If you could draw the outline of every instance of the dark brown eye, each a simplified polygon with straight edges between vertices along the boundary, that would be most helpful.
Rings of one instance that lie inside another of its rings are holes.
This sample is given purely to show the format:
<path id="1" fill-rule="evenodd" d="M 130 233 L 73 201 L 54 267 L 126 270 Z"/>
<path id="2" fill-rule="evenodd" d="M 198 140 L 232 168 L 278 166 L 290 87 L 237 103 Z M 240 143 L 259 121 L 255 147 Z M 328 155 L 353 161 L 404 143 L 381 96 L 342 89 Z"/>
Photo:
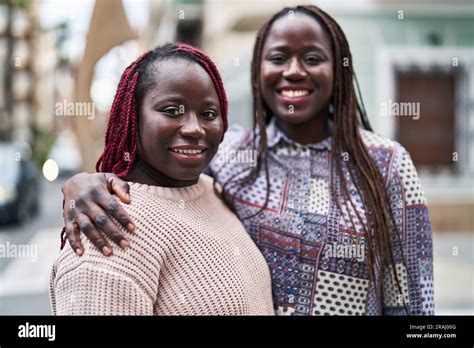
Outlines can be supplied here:
<path id="1" fill-rule="evenodd" d="M 211 110 L 207 110 L 202 113 L 201 112 L 201 117 L 205 118 L 203 119 L 211 120 L 215 119 L 217 117 L 217 113 L 215 111 Z"/>
<path id="2" fill-rule="evenodd" d="M 275 64 L 282 64 L 286 61 L 285 56 L 284 56 L 280 54 L 278 55 L 273 55 L 268 58 L 269 61 Z"/>
<path id="3" fill-rule="evenodd" d="M 322 58 L 322 57 L 314 55 L 310 55 L 305 57 L 305 62 L 308 64 L 315 65 L 320 63 L 325 60 L 323 59 Z"/>
<path id="4" fill-rule="evenodd" d="M 321 57 L 315 56 L 309 56 L 305 58 L 306 63 L 311 64 L 317 64 L 322 62 L 323 60 L 322 61 Z"/>
<path id="5" fill-rule="evenodd" d="M 170 116 L 179 116 L 181 113 L 179 108 L 175 107 L 169 107 L 162 110 L 160 111 Z"/>

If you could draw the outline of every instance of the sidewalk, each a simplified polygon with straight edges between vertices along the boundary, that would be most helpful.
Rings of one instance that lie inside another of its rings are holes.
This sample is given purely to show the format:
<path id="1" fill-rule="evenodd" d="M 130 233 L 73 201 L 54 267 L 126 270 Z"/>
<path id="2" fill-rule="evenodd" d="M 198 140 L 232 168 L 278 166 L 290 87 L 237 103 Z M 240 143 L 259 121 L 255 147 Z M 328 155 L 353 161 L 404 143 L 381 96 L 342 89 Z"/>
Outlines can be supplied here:
<path id="1" fill-rule="evenodd" d="M 51 266 L 59 251 L 58 227 L 39 230 L 29 242 L 38 246 L 38 259 L 34 262 L 26 258 L 18 258 L 11 261 L 4 271 L 0 273 L 0 315 L 18 315 L 22 314 L 45 315 L 51 314 L 48 294 L 49 278 Z M 474 315 L 474 257 L 473 234 L 445 233 L 434 233 L 434 269 L 435 291 L 435 315 Z"/>
<path id="2" fill-rule="evenodd" d="M 434 291 L 435 299 L 435 311 L 436 315 L 474 315 L 474 232 L 458 233 L 444 232 L 442 233 L 434 233 L 434 277 L 435 287 Z"/>

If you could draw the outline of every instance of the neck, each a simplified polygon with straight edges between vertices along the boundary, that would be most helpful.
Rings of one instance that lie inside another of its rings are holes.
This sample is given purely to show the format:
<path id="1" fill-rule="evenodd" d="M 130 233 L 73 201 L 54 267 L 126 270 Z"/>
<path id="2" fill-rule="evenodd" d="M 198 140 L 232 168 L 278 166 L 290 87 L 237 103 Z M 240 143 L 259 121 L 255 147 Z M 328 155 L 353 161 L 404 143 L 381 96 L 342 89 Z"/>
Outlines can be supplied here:
<path id="1" fill-rule="evenodd" d="M 138 158 L 134 166 L 125 178 L 126 180 L 142 184 L 149 185 L 165 187 L 182 187 L 189 186 L 193 185 L 197 183 L 199 178 L 192 180 L 179 180 L 169 177 L 162 173 L 156 170 L 150 166 L 145 162 L 139 158 Z"/>
<path id="2" fill-rule="evenodd" d="M 306 122 L 299 124 L 294 124 L 287 122 L 282 122 L 280 118 L 276 117 L 276 123 L 279 128 L 284 132 L 287 137 L 296 142 L 303 145 L 320 142 L 332 134 L 329 128 L 328 115 L 325 113 L 313 118 Z"/>

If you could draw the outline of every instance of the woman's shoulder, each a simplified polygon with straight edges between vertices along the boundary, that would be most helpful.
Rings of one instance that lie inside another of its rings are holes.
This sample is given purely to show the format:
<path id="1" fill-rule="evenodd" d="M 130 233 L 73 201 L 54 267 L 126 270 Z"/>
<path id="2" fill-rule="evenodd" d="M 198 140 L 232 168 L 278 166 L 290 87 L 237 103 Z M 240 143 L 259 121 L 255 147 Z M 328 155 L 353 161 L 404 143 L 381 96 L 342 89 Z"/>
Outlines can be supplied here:
<path id="1" fill-rule="evenodd" d="M 367 148 L 372 149 L 383 149 L 393 151 L 399 146 L 402 146 L 397 142 L 387 137 L 379 134 L 373 131 L 366 130 L 364 129 L 360 129 L 360 134 L 363 141 Z"/>
<path id="2" fill-rule="evenodd" d="M 243 144 L 245 140 L 251 132 L 251 129 L 237 124 L 232 124 L 229 128 L 225 134 L 224 138 L 222 142 L 219 147 L 219 150 L 226 149 L 230 149 L 237 148 Z"/>
<path id="3" fill-rule="evenodd" d="M 131 203 L 127 204 L 120 201 L 118 197 L 115 197 L 120 204 L 135 223 L 137 229 L 129 236 L 130 244 L 132 240 L 137 239 L 148 242 L 136 244 L 139 246 L 147 248 L 153 245 L 161 245 L 170 239 L 170 228 L 180 220 L 180 208 L 184 202 L 170 190 L 163 190 L 163 192 L 157 187 L 150 186 L 138 184 L 132 184 L 129 191 L 131 199 Z"/>
<path id="4" fill-rule="evenodd" d="M 373 131 L 366 130 L 364 129 L 360 129 L 360 134 L 362 139 L 370 154 L 376 159 L 380 157 L 389 157 L 393 158 L 408 154 L 408 153 L 404 146 L 395 140 L 391 139 L 388 137 L 379 134 Z"/>
<path id="5" fill-rule="evenodd" d="M 252 133 L 251 129 L 235 124 L 230 126 L 225 135 L 223 140 L 219 146 L 218 152 L 216 154 L 209 164 L 208 172 L 215 176 L 218 171 L 225 165 L 229 164 L 228 159 L 233 157 L 236 150 L 241 149 L 250 145 L 249 140 L 253 139 L 251 138 Z M 230 170 L 229 175 L 232 176 L 234 171 L 234 166 L 231 165 L 226 168 Z M 229 176 L 222 173 L 220 173 L 219 178 L 218 178 L 220 182 L 223 177 Z"/>
<path id="6" fill-rule="evenodd" d="M 203 172 L 200 176 L 199 180 L 201 180 L 205 191 L 208 191 L 212 189 L 213 185 L 213 183 L 214 179 L 210 176 L 204 173 Z"/>
<path id="7" fill-rule="evenodd" d="M 220 184 L 217 181 L 214 189 L 214 178 L 208 175 L 203 173 L 200 177 L 200 180 L 202 184 L 203 188 L 203 193 L 204 199 L 219 206 L 225 206 L 225 205 L 216 192 L 215 189 L 217 189 L 217 192 L 220 193 L 222 189 Z"/>
<path id="8" fill-rule="evenodd" d="M 402 165 L 407 169 L 416 172 L 413 162 L 409 153 L 405 148 L 405 147 L 395 140 L 368 130 L 360 129 L 360 132 L 362 139 L 368 150 L 370 155 L 375 162 L 377 166 L 381 171 L 385 179 L 388 179 L 387 174 L 390 178 Z"/>

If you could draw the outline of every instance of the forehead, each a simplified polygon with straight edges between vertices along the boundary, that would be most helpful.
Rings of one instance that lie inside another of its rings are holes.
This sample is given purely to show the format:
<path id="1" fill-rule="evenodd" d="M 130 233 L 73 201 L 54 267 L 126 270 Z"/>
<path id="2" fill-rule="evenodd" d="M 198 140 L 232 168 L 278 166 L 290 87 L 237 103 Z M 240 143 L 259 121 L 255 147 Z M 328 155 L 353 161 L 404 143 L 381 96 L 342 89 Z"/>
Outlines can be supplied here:
<path id="1" fill-rule="evenodd" d="M 297 13 L 287 14 L 279 18 L 272 24 L 265 42 L 265 47 L 270 48 L 276 46 L 305 46 L 315 44 L 321 45 L 329 49 L 330 45 L 329 39 L 327 33 L 316 19 L 305 13 L 295 12 Z"/>
<path id="2" fill-rule="evenodd" d="M 153 65 L 154 74 L 158 82 L 166 81 L 169 83 L 179 83 L 185 81 L 193 80 L 197 83 L 202 84 L 207 84 L 212 81 L 209 75 L 203 67 L 196 62 L 182 58 L 171 58 L 160 61 L 156 61 Z"/>
<path id="3" fill-rule="evenodd" d="M 199 97 L 205 96 L 208 97 L 217 97 L 217 92 L 210 76 L 202 66 L 195 62 L 181 58 L 173 58 L 158 61 L 153 64 L 153 77 L 155 84 L 153 90 L 153 94 L 178 92 L 186 94 L 190 97 L 197 95 Z"/>

